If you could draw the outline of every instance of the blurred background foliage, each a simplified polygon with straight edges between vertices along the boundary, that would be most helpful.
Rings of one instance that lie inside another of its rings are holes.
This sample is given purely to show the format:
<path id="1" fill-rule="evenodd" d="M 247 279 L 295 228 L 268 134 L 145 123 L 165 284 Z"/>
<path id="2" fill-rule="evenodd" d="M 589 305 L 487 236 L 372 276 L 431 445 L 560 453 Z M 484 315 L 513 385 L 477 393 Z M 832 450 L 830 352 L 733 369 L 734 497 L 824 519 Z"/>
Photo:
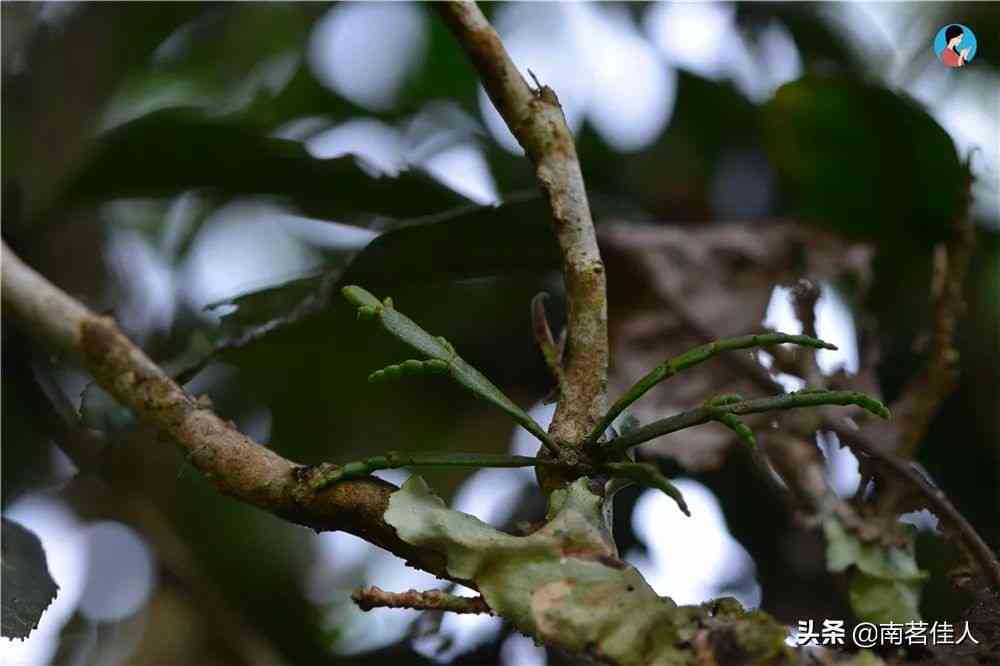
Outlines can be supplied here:
<path id="1" fill-rule="evenodd" d="M 344 461 L 395 448 L 534 452 L 504 418 L 438 377 L 369 387 L 367 373 L 407 356 L 399 344 L 356 323 L 338 287 L 360 282 L 454 345 L 523 406 L 537 404 L 551 387 L 531 336 L 527 302 L 541 288 L 559 294 L 558 258 L 529 165 L 493 111 L 463 55 L 427 6 L 399 3 L 3 3 L 3 235 L 12 248 L 51 279 L 94 307 L 114 313 L 130 335 L 246 432 L 299 462 Z M 754 230 L 788 218 L 815 230 L 817 255 L 832 238 L 873 248 L 872 289 L 829 272 L 833 291 L 861 330 L 877 331 L 886 399 L 921 366 L 919 340 L 928 312 L 931 252 L 962 205 L 962 163 L 976 175 L 972 213 L 980 230 L 959 337 L 962 381 L 934 422 L 917 458 L 994 547 L 1000 544 L 997 487 L 1000 463 L 1000 153 L 1000 71 L 991 39 L 1000 34 L 1000 12 L 992 4 L 485 4 L 515 60 L 557 91 L 572 125 L 601 237 L 635 228 L 690 235 L 694 255 L 701 235 Z M 347 596 L 362 581 L 397 590 L 439 584 L 347 535 L 315 535 L 218 496 L 184 462 L 88 385 L 87 376 L 6 325 L 3 334 L 3 512 L 41 536 L 60 595 L 28 642 L 0 644 L 10 663 L 352 663 L 361 653 L 369 663 L 568 663 L 488 618 L 438 618 L 397 611 L 358 612 Z M 787 508 L 761 496 L 735 454 L 693 467 L 665 450 L 664 470 L 688 476 L 713 536 L 690 540 L 688 559 L 676 559 L 681 526 L 650 527 L 648 497 L 623 491 L 616 516 L 621 549 L 682 602 L 731 593 L 786 620 L 850 617 L 842 584 L 822 567 L 822 540 L 797 528 Z M 429 473 L 429 481 L 464 509 L 512 528 L 541 515 L 529 472 Z M 60 437 L 38 377 L 47 378 L 109 443 L 99 473 L 81 472 L 52 444 Z M 734 256 L 691 277 L 716 287 L 720 299 L 750 284 L 762 285 L 730 319 L 760 324 L 773 282 L 794 278 L 794 268 L 768 273 L 758 259 Z M 649 299 L 635 256 L 608 241 L 612 324 Z M 945 71 L 930 49 L 936 29 L 956 21 L 974 28 L 981 50 L 965 70 Z M 924 597 L 924 618 L 951 617 L 960 606 L 941 574 Z M 945 572 L 951 554 L 927 522 L 918 555 L 924 568 Z M 616 348 L 615 372 L 628 374 L 629 350 Z M 831 470 L 846 454 L 827 448 Z M 730 554 L 708 563 L 701 548 Z"/>

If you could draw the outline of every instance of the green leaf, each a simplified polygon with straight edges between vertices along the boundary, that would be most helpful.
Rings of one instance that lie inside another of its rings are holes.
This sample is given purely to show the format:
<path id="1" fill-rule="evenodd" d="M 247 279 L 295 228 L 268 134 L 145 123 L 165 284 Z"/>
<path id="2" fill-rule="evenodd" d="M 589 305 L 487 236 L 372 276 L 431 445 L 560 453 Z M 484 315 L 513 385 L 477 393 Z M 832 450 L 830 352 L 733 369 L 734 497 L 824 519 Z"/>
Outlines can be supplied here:
<path id="1" fill-rule="evenodd" d="M 445 215 L 416 219 L 386 231 L 353 258 L 346 271 L 340 268 L 240 296 L 234 312 L 223 317 L 215 353 L 194 369 L 211 363 L 237 368 L 241 374 L 239 404 L 267 405 L 274 422 L 271 443 L 288 456 L 315 463 L 337 457 L 360 458 L 390 449 L 502 451 L 507 445 L 506 420 L 489 417 L 492 407 L 480 412 L 471 394 L 431 378 L 413 378 L 413 386 L 365 386 L 365 378 L 378 367 L 413 355 L 390 336 L 371 336 L 367 326 L 355 323 L 353 311 L 337 292 L 345 284 L 358 283 L 398 297 L 429 328 L 445 334 L 501 388 L 517 390 L 517 402 L 530 400 L 544 389 L 530 378 L 545 369 L 536 356 L 524 305 L 539 289 L 543 273 L 559 267 L 559 256 L 543 201 L 533 195 L 496 207 L 466 207 Z M 464 418 L 482 417 L 494 426 L 473 444 L 466 437 L 456 440 Z M 455 317 L 452 302 L 464 302 L 467 316 Z"/>
<path id="2" fill-rule="evenodd" d="M 438 359 L 432 359 L 425 361 L 410 359 L 402 363 L 388 366 L 374 372 L 367 378 L 370 383 L 378 383 L 403 377 L 409 377 L 434 374 L 448 374 L 450 365 L 445 361 Z"/>
<path id="3" fill-rule="evenodd" d="M 344 285 L 362 283 L 374 288 L 449 282 L 508 275 L 539 274 L 559 267 L 559 250 L 549 226 L 543 200 L 536 196 L 524 196 L 499 206 L 471 206 L 426 218 L 405 222 L 375 238 L 344 266 L 338 265 L 325 273 L 310 275 L 212 304 L 212 309 L 235 304 L 236 310 L 222 317 L 222 324 L 217 336 L 225 346 L 240 346 L 268 333 L 296 323 L 305 328 L 314 325 L 316 316 L 331 306 L 331 295 Z"/>
<path id="4" fill-rule="evenodd" d="M 317 274 L 292 279 L 277 285 L 246 293 L 237 297 L 212 303 L 205 309 L 212 310 L 234 306 L 232 311 L 222 315 L 219 329 L 215 333 L 214 338 L 225 343 L 240 343 L 275 327 L 287 324 L 319 311 L 327 306 L 332 279 L 330 275 Z"/>
<path id="5" fill-rule="evenodd" d="M 311 23 L 308 13 L 292 5 L 277 3 L 236 3 L 216 7 L 174 32 L 158 50 L 151 62 L 131 73 L 115 92 L 104 113 L 103 127 L 112 127 L 163 108 L 187 106 L 200 108 L 213 113 L 241 111 L 253 103 L 272 99 L 283 90 L 300 66 Z"/>
<path id="6" fill-rule="evenodd" d="M 2 635 L 7 638 L 26 639 L 37 626 L 43 613 L 57 594 L 58 586 L 52 579 L 48 569 L 44 549 L 37 535 L 15 522 L 2 517 L 2 556 L 0 562 L 2 569 Z"/>
<path id="7" fill-rule="evenodd" d="M 321 160 L 310 155 L 301 143 L 263 135 L 225 120 L 210 118 L 197 110 L 177 108 L 151 113 L 113 129 L 101 137 L 64 193 L 69 201 L 101 201 L 113 198 L 173 195 L 187 190 L 204 188 L 227 196 L 268 194 L 285 198 L 306 215 L 346 222 L 361 222 L 364 214 L 406 219 L 468 204 L 468 200 L 424 173 L 407 170 L 393 177 L 376 175 L 353 155 Z"/>
<path id="8" fill-rule="evenodd" d="M 401 283 L 451 281 L 524 272 L 538 273 L 559 268 L 560 260 L 558 246 L 549 224 L 549 216 L 542 198 L 533 194 L 518 196 L 498 206 L 466 206 L 426 218 L 403 222 L 372 240 L 350 264 L 339 284 L 364 284 L 372 286 L 388 286 Z"/>
<path id="9" fill-rule="evenodd" d="M 862 620 L 877 623 L 921 621 L 919 609 L 922 587 L 921 581 L 890 579 L 872 576 L 859 571 L 851 575 L 849 586 L 849 597 L 851 606 L 856 615 Z"/>
<path id="10" fill-rule="evenodd" d="M 900 242 L 921 242 L 928 247 L 946 237 L 953 216 L 963 208 L 966 174 L 950 136 L 916 101 L 881 87 L 841 78 L 807 77 L 781 87 L 763 110 L 769 155 L 794 203 L 794 212 L 805 218 L 828 226 L 850 237 L 868 239 L 890 246 Z"/>
<path id="11" fill-rule="evenodd" d="M 612 147 L 587 123 L 576 136 L 577 149 L 586 173 L 588 191 L 592 200 L 602 194 L 619 202 L 628 202 L 629 210 L 623 210 L 612 217 L 632 221 L 710 220 L 712 214 L 711 183 L 722 175 L 726 157 L 736 151 L 755 150 L 758 143 L 759 109 L 728 81 L 713 81 L 682 70 L 673 70 L 667 75 L 677 81 L 676 102 L 660 137 L 642 150 L 624 153 Z M 522 165 L 512 164 L 508 168 L 513 171 Z M 597 219 L 609 219 L 596 214 Z"/>
<path id="12" fill-rule="evenodd" d="M 916 621 L 920 619 L 919 606 L 921 590 L 927 574 L 919 569 L 914 554 L 913 533 L 905 547 L 886 547 L 876 543 L 863 543 L 836 518 L 830 518 L 824 524 L 824 531 L 827 541 L 827 569 L 835 573 L 848 571 L 851 607 L 860 619 L 876 623 Z"/>

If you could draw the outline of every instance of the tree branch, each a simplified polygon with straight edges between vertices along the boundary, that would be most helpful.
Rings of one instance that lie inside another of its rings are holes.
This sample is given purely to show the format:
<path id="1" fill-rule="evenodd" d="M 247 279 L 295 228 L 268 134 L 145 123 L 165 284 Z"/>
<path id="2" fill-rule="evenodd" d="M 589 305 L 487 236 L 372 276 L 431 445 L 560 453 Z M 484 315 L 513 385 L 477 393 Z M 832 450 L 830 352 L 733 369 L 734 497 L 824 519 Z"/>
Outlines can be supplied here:
<path id="1" fill-rule="evenodd" d="M 923 497 L 933 512 L 944 522 L 952 525 L 970 555 L 993 586 L 1000 590 L 1000 561 L 976 530 L 951 502 L 943 491 L 933 485 L 906 460 L 886 450 L 863 431 L 846 426 L 838 420 L 826 419 L 824 425 L 853 450 L 861 452 L 883 463 Z"/>
<path id="2" fill-rule="evenodd" d="M 96 315 L 21 261 L 4 243 L 2 247 L 2 297 L 4 313 L 15 316 L 34 337 L 76 358 L 111 395 L 134 412 L 139 419 L 174 442 L 200 472 L 223 494 L 273 513 L 285 519 L 321 531 L 341 530 L 354 534 L 405 559 L 413 565 L 444 578 L 455 580 L 445 570 L 443 557 L 432 550 L 415 547 L 402 541 L 383 517 L 396 486 L 373 477 L 346 481 L 318 494 L 312 486 L 318 468 L 298 465 L 239 432 L 231 422 L 224 420 L 181 388 L 119 330 L 113 319 Z"/>
<path id="3" fill-rule="evenodd" d="M 563 380 L 563 358 L 564 348 L 562 343 L 556 341 L 550 328 L 544 303 L 548 296 L 547 292 L 540 292 L 532 299 L 531 308 L 532 329 L 536 342 L 555 381 L 554 393 L 557 400 Z"/>
<path id="4" fill-rule="evenodd" d="M 196 612 L 209 623 L 217 635 L 238 636 L 229 646 L 235 656 L 245 663 L 281 666 L 286 663 L 270 641 L 255 630 L 239 611 L 229 603 L 216 581 L 204 571 L 188 544 L 175 530 L 152 497 L 137 492 L 133 468 L 129 466 L 129 475 L 116 474 L 108 460 L 108 444 L 99 434 L 82 423 L 75 409 L 52 379 L 18 360 L 13 372 L 19 374 L 22 399 L 26 398 L 31 407 L 31 415 L 56 445 L 63 450 L 82 472 L 94 474 L 102 480 L 108 495 L 104 502 L 110 515 L 136 527 L 151 544 L 160 565 L 183 591 L 192 597 L 192 605 Z"/>
<path id="5" fill-rule="evenodd" d="M 933 309 L 927 363 L 923 371 L 907 384 L 893 408 L 898 415 L 902 426 L 896 453 L 904 458 L 912 458 L 932 419 L 945 399 L 954 390 L 958 356 L 953 340 L 957 321 L 965 307 L 964 283 L 975 242 L 975 229 L 965 209 L 953 224 L 952 237 L 947 244 L 936 248 L 935 257 L 933 291 Z"/>
<path id="6" fill-rule="evenodd" d="M 486 18 L 473 2 L 452 1 L 435 5 L 479 73 L 489 97 L 534 165 L 536 178 L 550 208 L 554 230 L 561 250 L 563 273 L 567 291 L 569 340 L 564 365 L 564 383 L 550 430 L 555 441 L 578 446 L 596 424 L 605 410 L 608 356 L 606 280 L 586 195 L 585 187 L 572 136 L 555 93 L 547 85 L 533 90 L 521 75 Z"/>
<path id="7" fill-rule="evenodd" d="M 444 611 L 467 614 L 494 614 L 489 606 L 481 596 L 471 597 L 464 597 L 437 590 L 423 591 L 411 590 L 399 593 L 386 591 L 376 586 L 361 588 L 352 593 L 352 599 L 362 611 L 368 611 L 378 607 Z"/>

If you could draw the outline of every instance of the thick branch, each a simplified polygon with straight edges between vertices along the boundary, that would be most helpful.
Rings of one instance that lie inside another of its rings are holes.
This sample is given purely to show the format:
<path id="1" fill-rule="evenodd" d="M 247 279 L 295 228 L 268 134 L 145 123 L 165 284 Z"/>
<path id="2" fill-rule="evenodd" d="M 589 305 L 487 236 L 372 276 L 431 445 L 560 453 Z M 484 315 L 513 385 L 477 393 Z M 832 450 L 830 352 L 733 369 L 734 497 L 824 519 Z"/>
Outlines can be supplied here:
<path id="1" fill-rule="evenodd" d="M 474 2 L 452 2 L 435 5 L 478 71 L 488 94 L 511 131 L 534 164 L 536 177 L 551 211 L 554 229 L 561 249 L 568 304 L 569 341 L 566 352 L 563 387 L 550 431 L 556 441 L 578 445 L 593 428 L 604 411 L 607 381 L 608 350 L 606 289 L 604 268 L 599 252 L 582 176 L 572 136 L 555 93 L 545 85 L 534 91 L 524 79 L 508 55 L 497 34 Z"/>
<path id="2" fill-rule="evenodd" d="M 94 376 L 98 383 L 146 424 L 176 443 L 195 467 L 224 494 L 319 531 L 344 530 L 386 549 L 436 575 L 447 578 L 442 557 L 433 551 L 407 545 L 382 518 L 396 486 L 372 477 L 347 481 L 319 494 L 311 486 L 316 468 L 300 466 L 250 439 L 182 389 L 120 331 L 111 318 L 98 316 L 29 268 L 4 243 L 2 249 L 2 296 L 4 312 L 17 318 L 34 337 L 76 358 Z"/>

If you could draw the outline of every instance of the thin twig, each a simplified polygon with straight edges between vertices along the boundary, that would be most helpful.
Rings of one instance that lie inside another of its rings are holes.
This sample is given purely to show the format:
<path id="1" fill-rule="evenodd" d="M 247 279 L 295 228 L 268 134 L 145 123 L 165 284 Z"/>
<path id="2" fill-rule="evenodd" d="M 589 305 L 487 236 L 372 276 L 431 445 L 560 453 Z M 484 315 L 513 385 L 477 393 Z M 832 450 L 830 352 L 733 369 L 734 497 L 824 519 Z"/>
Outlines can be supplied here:
<path id="1" fill-rule="evenodd" d="M 942 490 L 932 485 L 910 462 L 933 417 L 948 394 L 954 389 L 957 354 L 953 346 L 954 331 L 964 307 L 963 287 L 975 240 L 975 229 L 968 216 L 969 194 L 967 190 L 967 206 L 954 218 L 952 236 L 944 248 L 937 248 L 932 289 L 934 299 L 928 361 L 923 371 L 905 386 L 892 408 L 896 418 L 891 428 L 879 429 L 877 434 L 868 429 L 853 429 L 832 418 L 825 419 L 825 427 L 835 433 L 848 446 L 884 464 L 902 480 L 904 484 L 888 484 L 881 497 L 883 510 L 893 511 L 900 497 L 912 489 L 927 499 L 928 504 L 943 522 L 952 525 L 966 551 L 995 587 L 1000 588 L 1000 561 L 971 524 L 948 499 Z"/>
<path id="2" fill-rule="evenodd" d="M 819 287 L 811 280 L 801 277 L 791 289 L 791 300 L 795 315 L 802 325 L 802 332 L 806 335 L 816 336 L 816 307 L 821 294 Z M 817 361 L 816 350 L 806 350 L 796 359 L 798 367 L 797 373 L 808 385 L 815 386 L 825 385 L 826 381 Z"/>
<path id="3" fill-rule="evenodd" d="M 441 590 L 419 591 L 412 589 L 405 592 L 388 592 L 376 586 L 360 588 L 352 594 L 352 599 L 362 611 L 369 611 L 375 608 L 399 608 L 442 611 L 464 614 L 494 614 L 482 596 L 466 597 L 450 594 Z"/>
<path id="4" fill-rule="evenodd" d="M 939 247 L 936 252 L 934 301 L 927 363 L 923 371 L 904 388 L 894 408 L 900 420 L 901 431 L 896 453 L 904 458 L 912 458 L 932 419 L 943 401 L 954 390 L 958 355 L 953 342 L 957 321 L 965 307 L 963 288 L 975 241 L 975 228 L 964 211 L 954 225 L 951 239 L 944 248 Z"/>
<path id="5" fill-rule="evenodd" d="M 802 325 L 802 333 L 808 336 L 817 337 L 815 308 L 821 294 L 819 287 L 812 281 L 801 277 L 791 288 L 792 303 L 796 317 Z"/>
<path id="6" fill-rule="evenodd" d="M 863 431 L 852 429 L 841 423 L 833 420 L 826 420 L 823 427 L 833 432 L 848 446 L 884 463 L 904 479 L 925 498 L 941 519 L 955 527 L 967 549 L 996 589 L 1000 589 L 1000 563 L 994 553 L 969 522 L 950 501 L 942 490 L 930 484 L 925 477 L 913 468 L 912 464 L 894 454 L 884 450 L 868 437 Z"/>
<path id="7" fill-rule="evenodd" d="M 368 475 L 375 471 L 408 467 L 464 467 L 487 468 L 517 468 L 541 466 L 560 466 L 560 461 L 535 457 L 501 454 L 473 453 L 435 452 L 404 453 L 395 451 L 340 465 L 323 465 L 327 472 L 317 471 L 312 484 L 317 491 L 339 482 Z"/>
<path id="8" fill-rule="evenodd" d="M 545 361 L 556 382 L 556 393 L 560 390 L 563 379 L 562 361 L 564 349 L 560 343 L 556 342 L 550 327 L 545 307 L 545 302 L 549 295 L 545 292 L 540 292 L 531 301 L 531 317 L 533 334 Z"/>
<path id="9" fill-rule="evenodd" d="M 497 34 L 475 3 L 452 1 L 435 5 L 479 73 L 487 94 L 535 167 L 536 178 L 550 209 L 554 230 L 561 250 L 563 275 L 567 293 L 569 343 L 564 365 L 564 382 L 550 431 L 556 442 L 578 446 L 604 413 L 607 387 L 608 346 L 606 281 L 574 142 L 555 93 L 546 85 L 534 91 L 512 61 Z"/>

